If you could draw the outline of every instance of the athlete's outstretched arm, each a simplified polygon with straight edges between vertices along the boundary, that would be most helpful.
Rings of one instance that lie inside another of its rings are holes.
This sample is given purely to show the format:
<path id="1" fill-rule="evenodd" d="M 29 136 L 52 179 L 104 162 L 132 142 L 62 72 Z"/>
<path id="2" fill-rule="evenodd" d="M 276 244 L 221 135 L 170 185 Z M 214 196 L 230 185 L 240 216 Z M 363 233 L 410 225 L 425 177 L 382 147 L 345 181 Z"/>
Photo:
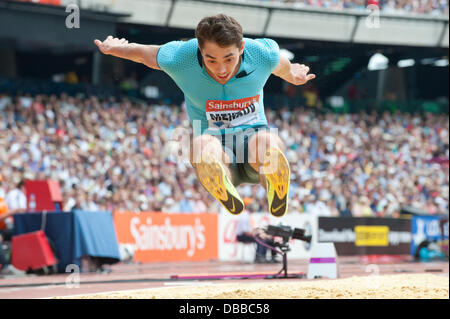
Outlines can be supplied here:
<path id="1" fill-rule="evenodd" d="M 97 39 L 94 42 L 102 53 L 130 60 L 135 62 L 144 64 L 150 68 L 160 70 L 160 69 L 157 63 L 157 53 L 160 46 L 156 45 L 145 45 L 134 43 L 128 43 L 128 40 L 124 39 L 113 38 L 112 36 L 108 36 L 103 42 Z"/>
<path id="2" fill-rule="evenodd" d="M 302 64 L 294 63 L 296 64 L 291 64 L 289 60 L 286 57 L 280 56 L 280 61 L 278 65 L 272 73 L 273 74 L 292 84 L 297 85 L 301 85 L 315 78 L 315 74 L 308 74 L 309 70 L 309 67 Z"/>

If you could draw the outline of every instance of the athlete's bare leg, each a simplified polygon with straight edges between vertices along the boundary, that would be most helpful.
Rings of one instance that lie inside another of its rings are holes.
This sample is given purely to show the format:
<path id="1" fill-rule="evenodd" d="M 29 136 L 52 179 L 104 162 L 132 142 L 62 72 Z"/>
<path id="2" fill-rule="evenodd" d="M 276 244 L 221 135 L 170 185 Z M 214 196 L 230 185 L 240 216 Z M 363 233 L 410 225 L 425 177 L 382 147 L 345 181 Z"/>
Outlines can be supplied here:
<path id="1" fill-rule="evenodd" d="M 261 174 L 260 169 L 264 162 L 265 155 L 266 151 L 273 147 L 277 147 L 283 152 L 285 151 L 285 147 L 282 141 L 279 136 L 273 133 L 265 132 L 259 132 L 250 138 L 248 145 L 249 159 L 249 163 L 253 169 L 260 173 L 260 183 L 266 190 L 266 179 L 264 174 Z"/>
<path id="2" fill-rule="evenodd" d="M 288 204 L 290 177 L 290 169 L 289 164 L 284 154 L 284 144 L 279 137 L 275 134 L 267 132 L 258 132 L 249 140 L 249 163 L 260 175 L 260 180 L 261 184 L 266 190 L 268 198 L 269 211 L 273 216 L 280 217 L 284 216 L 288 209 Z"/>
<path id="3" fill-rule="evenodd" d="M 202 157 L 208 153 L 221 163 L 225 168 L 227 176 L 231 181 L 231 175 L 228 167 L 230 162 L 229 156 L 225 153 L 219 140 L 213 136 L 207 134 L 203 134 L 193 139 L 192 146 L 190 152 L 190 160 L 192 165 L 196 171 L 198 177 L 197 164 L 202 162 Z"/>
<path id="4" fill-rule="evenodd" d="M 223 149 L 220 141 L 216 138 L 210 135 L 205 134 L 197 137 L 193 141 L 193 146 L 191 150 L 191 163 L 195 169 L 198 179 L 205 189 L 215 198 L 232 214 L 238 214 L 242 212 L 244 208 L 244 204 L 233 184 L 231 174 L 228 167 L 230 162 L 230 158 Z"/>

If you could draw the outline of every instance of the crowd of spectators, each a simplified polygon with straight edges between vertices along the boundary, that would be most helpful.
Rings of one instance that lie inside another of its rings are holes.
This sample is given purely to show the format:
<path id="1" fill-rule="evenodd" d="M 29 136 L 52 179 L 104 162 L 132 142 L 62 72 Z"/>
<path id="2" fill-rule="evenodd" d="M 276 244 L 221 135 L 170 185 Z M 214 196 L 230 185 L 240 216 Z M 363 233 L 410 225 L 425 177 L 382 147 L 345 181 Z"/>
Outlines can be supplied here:
<path id="1" fill-rule="evenodd" d="M 219 212 L 220 205 L 199 183 L 189 161 L 182 161 L 173 153 L 177 150 L 170 138 L 176 128 L 191 128 L 185 108 L 175 105 L 153 105 L 133 103 L 128 100 L 117 101 L 113 98 L 100 100 L 96 97 L 51 96 L 22 94 L 15 96 L 0 94 L 0 173 L 3 177 L 3 191 L 6 195 L 22 179 L 54 179 L 60 182 L 64 200 L 63 210 L 69 211 L 75 208 L 92 211 L 102 210 L 184 212 Z M 423 210 L 432 215 L 448 211 L 449 193 L 449 119 L 448 115 L 423 115 L 376 113 L 345 114 L 323 113 L 303 107 L 293 109 L 265 110 L 270 127 L 278 127 L 278 133 L 287 146 L 286 156 L 292 165 L 289 211 L 326 216 L 398 216 L 402 207 L 408 206 Z M 257 185 L 241 185 L 238 190 L 246 203 L 255 211 L 267 211 L 267 199 L 264 187 Z"/>
<path id="2" fill-rule="evenodd" d="M 292 4 L 297 7 L 316 8 L 322 8 L 336 10 L 346 10 L 350 9 L 355 10 L 365 10 L 370 5 L 378 6 L 382 12 L 389 13 L 403 14 L 404 13 L 420 14 L 443 15 L 449 15 L 448 6 L 448 0 L 256 0 L 265 3 L 285 3 Z"/>

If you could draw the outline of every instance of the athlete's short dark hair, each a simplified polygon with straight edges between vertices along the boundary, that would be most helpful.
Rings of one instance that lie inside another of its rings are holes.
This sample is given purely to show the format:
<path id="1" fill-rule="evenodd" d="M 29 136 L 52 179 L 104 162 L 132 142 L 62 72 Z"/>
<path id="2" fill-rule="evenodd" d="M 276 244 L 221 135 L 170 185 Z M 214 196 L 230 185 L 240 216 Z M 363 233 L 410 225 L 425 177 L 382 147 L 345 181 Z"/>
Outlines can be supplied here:
<path id="1" fill-rule="evenodd" d="M 243 33 L 242 26 L 232 17 L 222 14 L 218 14 L 218 15 L 206 17 L 201 20 L 197 26 L 195 34 L 201 48 L 204 44 L 207 40 L 208 41 L 217 43 L 220 47 L 226 47 L 232 45 L 236 45 L 239 49 L 241 46 L 243 37 Z"/>

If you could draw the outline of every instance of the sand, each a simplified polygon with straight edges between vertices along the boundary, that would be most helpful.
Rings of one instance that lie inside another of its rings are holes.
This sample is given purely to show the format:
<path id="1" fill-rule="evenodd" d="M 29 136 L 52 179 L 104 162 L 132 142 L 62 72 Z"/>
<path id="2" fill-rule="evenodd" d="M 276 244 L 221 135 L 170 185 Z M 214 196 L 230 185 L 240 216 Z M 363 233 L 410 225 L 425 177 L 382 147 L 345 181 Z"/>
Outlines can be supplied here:
<path id="1" fill-rule="evenodd" d="M 267 280 L 263 282 L 234 282 L 230 281 L 226 283 L 216 282 L 209 282 L 205 283 L 199 282 L 191 284 L 185 282 L 176 287 L 176 282 L 169 287 L 122 291 L 64 297 L 60 298 L 93 299 L 230 299 L 290 299 L 294 298 L 307 299 L 449 299 L 449 277 L 435 274 L 395 274 L 397 275 L 369 276 L 358 276 L 342 279 L 322 279 L 308 280 L 304 279 L 288 280 Z"/>

